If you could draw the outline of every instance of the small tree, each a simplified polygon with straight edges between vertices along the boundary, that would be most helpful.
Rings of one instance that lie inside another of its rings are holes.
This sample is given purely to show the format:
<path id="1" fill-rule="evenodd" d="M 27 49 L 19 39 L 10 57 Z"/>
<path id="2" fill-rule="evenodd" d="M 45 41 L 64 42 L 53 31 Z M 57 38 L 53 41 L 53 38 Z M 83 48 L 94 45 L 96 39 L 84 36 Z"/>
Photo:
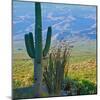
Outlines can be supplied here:
<path id="1" fill-rule="evenodd" d="M 64 70 L 66 66 L 67 68 L 67 74 L 68 72 L 69 59 L 70 55 L 70 49 L 67 45 L 66 47 L 60 48 L 57 49 L 57 52 L 51 52 L 49 56 L 47 68 L 45 68 L 43 75 L 44 76 L 44 80 L 46 84 L 48 91 L 51 96 L 56 96 L 61 95 L 61 91 L 63 88 L 62 89 L 63 82 L 65 75 Z"/>

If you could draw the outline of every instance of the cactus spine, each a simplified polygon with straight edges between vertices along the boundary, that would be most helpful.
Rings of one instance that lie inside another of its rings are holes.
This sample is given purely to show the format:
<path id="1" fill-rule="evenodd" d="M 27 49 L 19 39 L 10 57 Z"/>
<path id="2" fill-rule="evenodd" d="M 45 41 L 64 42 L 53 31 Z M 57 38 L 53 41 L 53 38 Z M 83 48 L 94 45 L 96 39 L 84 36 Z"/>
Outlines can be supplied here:
<path id="1" fill-rule="evenodd" d="M 35 93 L 36 97 L 38 95 L 40 95 L 41 88 L 42 82 L 42 58 L 46 56 L 49 50 L 51 41 L 51 35 L 52 31 L 51 27 L 48 27 L 47 35 L 46 44 L 43 51 L 42 48 L 43 50 L 42 45 L 42 23 L 41 8 L 41 4 L 38 2 L 36 2 L 35 5 L 35 39 L 34 41 L 33 34 L 30 32 L 29 34 L 25 34 L 25 43 L 27 52 L 29 56 L 33 59 L 35 60 L 33 60 L 34 62 L 34 75 L 35 87 L 35 91 L 36 95 Z"/>

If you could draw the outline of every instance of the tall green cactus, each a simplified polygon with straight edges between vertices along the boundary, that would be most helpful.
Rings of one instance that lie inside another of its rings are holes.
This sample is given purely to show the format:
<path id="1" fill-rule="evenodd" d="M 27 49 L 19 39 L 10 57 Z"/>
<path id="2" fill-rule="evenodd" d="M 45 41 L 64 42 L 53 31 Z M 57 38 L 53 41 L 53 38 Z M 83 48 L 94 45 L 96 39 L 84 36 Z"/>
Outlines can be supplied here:
<path id="1" fill-rule="evenodd" d="M 34 58 L 34 75 L 35 87 L 35 91 L 36 95 L 35 93 L 36 97 L 38 95 L 40 95 L 41 88 L 42 82 L 42 58 L 47 55 L 48 52 L 50 47 L 51 39 L 52 28 L 50 27 L 48 27 L 47 34 L 46 44 L 44 48 L 44 49 L 43 51 L 42 40 L 42 23 L 41 8 L 41 4 L 38 2 L 36 2 L 35 5 L 35 39 L 34 41 L 33 34 L 30 32 L 29 34 L 25 34 L 25 43 L 28 54 L 33 60 Z"/>

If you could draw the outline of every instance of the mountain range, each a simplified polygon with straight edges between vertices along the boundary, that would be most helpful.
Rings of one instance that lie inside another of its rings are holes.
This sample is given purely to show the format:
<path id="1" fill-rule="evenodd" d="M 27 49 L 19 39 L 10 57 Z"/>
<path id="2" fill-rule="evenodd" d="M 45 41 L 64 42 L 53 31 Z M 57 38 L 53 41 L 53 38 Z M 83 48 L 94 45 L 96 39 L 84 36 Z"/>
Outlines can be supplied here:
<path id="1" fill-rule="evenodd" d="M 97 33 L 96 28 L 97 30 L 96 21 L 96 6 L 79 5 L 69 4 L 65 4 L 41 3 L 42 13 L 42 22 L 43 38 L 43 42 L 45 42 L 46 35 L 48 26 L 52 26 L 52 44 L 56 43 L 56 41 L 67 40 L 65 41 L 70 42 L 74 41 L 74 43 L 79 44 L 83 44 L 81 43 L 88 44 L 93 43 L 89 46 L 91 46 L 92 44 L 93 48 L 96 48 L 96 39 Z M 22 45 L 19 43 L 23 43 L 24 39 L 24 34 L 28 33 L 29 32 L 33 32 L 33 36 L 34 36 L 35 20 L 35 12 L 34 2 L 27 2 L 13 1 L 13 37 L 13 41 L 15 46 L 13 47 L 16 47 L 16 43 L 18 48 L 18 45 Z"/>

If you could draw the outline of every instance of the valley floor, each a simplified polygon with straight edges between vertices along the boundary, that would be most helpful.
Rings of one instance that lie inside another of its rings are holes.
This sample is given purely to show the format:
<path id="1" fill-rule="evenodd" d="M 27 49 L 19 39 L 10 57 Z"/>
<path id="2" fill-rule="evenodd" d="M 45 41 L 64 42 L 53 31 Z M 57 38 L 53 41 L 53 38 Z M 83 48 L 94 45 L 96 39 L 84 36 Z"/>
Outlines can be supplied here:
<path id="1" fill-rule="evenodd" d="M 69 64 L 69 66 L 66 66 L 65 70 L 65 74 L 67 71 L 67 75 L 66 73 L 65 76 L 68 84 L 68 80 L 71 85 L 70 87 L 72 88 L 76 88 L 77 85 L 79 89 L 79 95 L 91 94 L 95 94 L 96 93 L 97 83 L 97 79 L 96 81 L 97 77 L 96 77 L 97 72 L 97 68 L 95 55 L 84 55 L 82 56 L 71 56 Z M 15 89 L 25 88 L 30 87 L 32 86 L 34 81 L 33 78 L 33 65 L 31 59 L 27 58 L 26 60 L 26 56 L 23 56 L 19 54 L 15 54 L 13 58 L 13 86 L 14 92 L 16 95 Z M 32 95 L 32 92 L 31 93 Z"/>

